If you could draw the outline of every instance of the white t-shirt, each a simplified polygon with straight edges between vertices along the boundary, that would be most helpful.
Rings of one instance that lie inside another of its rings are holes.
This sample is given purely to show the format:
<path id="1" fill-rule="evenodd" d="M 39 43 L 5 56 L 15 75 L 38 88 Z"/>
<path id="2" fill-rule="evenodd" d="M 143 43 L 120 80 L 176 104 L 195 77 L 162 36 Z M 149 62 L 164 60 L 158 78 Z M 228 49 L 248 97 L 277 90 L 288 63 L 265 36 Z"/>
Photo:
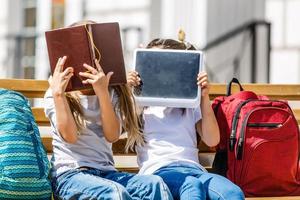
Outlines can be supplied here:
<path id="1" fill-rule="evenodd" d="M 44 99 L 44 107 L 46 116 L 49 118 L 52 128 L 53 146 L 53 155 L 51 160 L 52 166 L 52 176 L 57 176 L 71 169 L 82 167 L 84 166 L 98 169 L 106 171 L 115 171 L 112 149 L 112 143 L 107 142 L 103 134 L 102 125 L 100 119 L 100 110 L 98 97 L 95 95 L 88 96 L 84 95 L 80 95 L 80 102 L 83 108 L 85 122 L 87 128 L 83 128 L 75 144 L 71 144 L 64 141 L 58 131 L 56 123 L 56 112 L 51 91 L 47 89 Z M 119 116 L 118 112 L 115 113 Z"/>
<path id="2" fill-rule="evenodd" d="M 198 154 L 196 128 L 196 124 L 201 118 L 200 108 L 193 109 L 189 108 L 185 109 L 160 107 L 149 107 L 144 110 L 143 118 L 144 116 L 144 125 L 145 145 L 136 147 L 138 163 L 140 169 L 139 174 L 151 174 L 160 168 L 176 162 L 185 162 L 197 165 L 199 168 L 204 169 L 199 163 Z"/>

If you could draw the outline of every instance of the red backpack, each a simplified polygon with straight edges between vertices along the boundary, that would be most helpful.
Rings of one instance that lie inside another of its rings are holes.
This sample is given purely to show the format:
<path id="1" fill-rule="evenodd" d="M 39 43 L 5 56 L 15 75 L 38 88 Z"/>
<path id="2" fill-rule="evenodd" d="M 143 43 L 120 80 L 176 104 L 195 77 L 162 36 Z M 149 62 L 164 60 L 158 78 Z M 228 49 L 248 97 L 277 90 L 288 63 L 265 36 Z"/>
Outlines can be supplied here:
<path id="1" fill-rule="evenodd" d="M 275 196 L 300 195 L 300 174 L 299 161 L 300 137 L 298 125 L 292 111 L 287 102 L 282 101 L 270 100 L 265 96 L 259 96 L 250 91 L 244 91 L 238 80 L 234 78 L 229 84 L 227 90 L 227 96 L 222 96 L 215 98 L 212 105 L 218 122 L 221 137 L 213 165 L 213 171 L 217 173 L 225 176 L 233 182 L 241 187 L 246 196 Z M 231 86 L 233 82 L 237 83 L 241 91 L 231 96 Z"/>

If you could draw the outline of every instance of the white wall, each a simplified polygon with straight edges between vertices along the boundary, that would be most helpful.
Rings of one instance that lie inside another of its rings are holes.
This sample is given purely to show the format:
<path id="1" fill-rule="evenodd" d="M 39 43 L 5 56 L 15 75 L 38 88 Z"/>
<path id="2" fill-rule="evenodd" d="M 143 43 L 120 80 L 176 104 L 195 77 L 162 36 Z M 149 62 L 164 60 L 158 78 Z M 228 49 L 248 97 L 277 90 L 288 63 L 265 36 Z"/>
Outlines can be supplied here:
<path id="1" fill-rule="evenodd" d="M 10 36 L 13 36 L 20 33 L 22 30 L 23 20 L 22 22 L 23 17 L 21 0 L 3 0 L 1 6 L 2 6 L 1 15 L 1 39 L 0 37 L 1 43 L 1 47 L 0 64 L 1 62 L 0 70 L 2 69 L 3 73 L 0 74 L 1 77 L 11 78 L 15 77 L 19 77 L 22 73 L 20 67 L 21 61 L 16 61 L 19 63 L 14 63 L 15 55 L 16 51 L 15 46 L 15 40 Z"/>
<path id="2" fill-rule="evenodd" d="M 65 17 L 64 22 L 65 26 L 67 26 L 77 21 L 78 21 L 82 20 L 83 16 L 83 0 L 66 0 L 65 3 Z"/>
<path id="3" fill-rule="evenodd" d="M 0 78 L 4 78 L 8 76 L 7 63 L 6 61 L 7 57 L 7 50 L 8 48 L 6 39 L 4 38 L 8 31 L 7 23 L 8 17 L 8 1 L 10 0 L 2 0 L 2 12 L 0 12 L 0 45 L 1 49 L 0 54 Z"/>
<path id="4" fill-rule="evenodd" d="M 36 55 L 35 78 L 38 79 L 47 79 L 49 74 L 49 62 L 45 36 L 44 32 L 51 29 L 51 0 L 37 0 L 37 21 L 36 28 L 38 35 L 38 37 L 36 41 Z"/>
<path id="5" fill-rule="evenodd" d="M 300 0 L 266 0 L 266 18 L 272 22 L 272 42 L 271 65 L 271 83 L 300 83 L 300 29 L 299 25 L 300 13 Z"/>

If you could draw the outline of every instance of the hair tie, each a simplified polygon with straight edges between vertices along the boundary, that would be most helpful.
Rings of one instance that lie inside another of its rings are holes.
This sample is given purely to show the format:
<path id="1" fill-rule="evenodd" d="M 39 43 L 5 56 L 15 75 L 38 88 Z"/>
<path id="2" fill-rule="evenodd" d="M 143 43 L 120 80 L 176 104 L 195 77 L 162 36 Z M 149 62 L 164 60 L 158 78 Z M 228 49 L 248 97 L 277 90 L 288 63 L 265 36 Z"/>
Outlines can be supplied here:
<path id="1" fill-rule="evenodd" d="M 184 31 L 182 30 L 184 29 L 179 29 L 178 36 L 178 40 L 183 43 L 185 41 L 185 37 L 186 35 Z"/>

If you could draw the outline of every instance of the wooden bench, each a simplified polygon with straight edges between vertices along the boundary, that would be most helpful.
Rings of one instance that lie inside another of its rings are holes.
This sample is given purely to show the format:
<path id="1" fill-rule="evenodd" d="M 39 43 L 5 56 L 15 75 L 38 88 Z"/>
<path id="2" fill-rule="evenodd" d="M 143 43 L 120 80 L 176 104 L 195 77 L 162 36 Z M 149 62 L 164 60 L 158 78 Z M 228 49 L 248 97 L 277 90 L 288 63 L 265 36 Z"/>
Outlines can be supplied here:
<path id="1" fill-rule="evenodd" d="M 300 123 L 300 84 L 295 85 L 285 84 L 243 84 L 244 89 L 253 91 L 258 94 L 267 95 L 271 99 L 288 100 L 292 105 L 293 110 L 299 125 Z M 43 98 L 44 94 L 48 87 L 48 82 L 44 80 L 15 79 L 0 79 L 0 88 L 4 88 L 14 90 L 20 92 L 28 98 Z M 135 154 L 132 152 L 125 154 L 124 149 L 126 138 L 121 138 L 119 141 L 113 144 L 113 151 L 117 169 L 130 172 L 136 172 L 138 171 Z M 208 169 L 210 169 L 211 162 L 214 155 L 214 149 L 208 148 L 205 144 L 201 143 L 199 145 L 199 155 L 200 163 Z M 33 114 L 37 122 L 40 127 L 50 126 L 49 121 L 45 116 L 44 112 L 42 107 L 32 107 Z M 210 100 L 221 95 L 225 95 L 226 89 L 226 84 L 211 84 L 210 95 Z M 48 153 L 52 154 L 52 140 L 50 132 L 45 133 L 41 130 L 42 140 L 44 145 Z M 250 198 L 259 200 L 266 199 L 291 200 L 300 199 L 300 197 L 283 197 L 279 198 L 271 197 L 269 198 Z M 233 93 L 237 91 L 238 87 L 234 84 L 233 89 Z"/>

